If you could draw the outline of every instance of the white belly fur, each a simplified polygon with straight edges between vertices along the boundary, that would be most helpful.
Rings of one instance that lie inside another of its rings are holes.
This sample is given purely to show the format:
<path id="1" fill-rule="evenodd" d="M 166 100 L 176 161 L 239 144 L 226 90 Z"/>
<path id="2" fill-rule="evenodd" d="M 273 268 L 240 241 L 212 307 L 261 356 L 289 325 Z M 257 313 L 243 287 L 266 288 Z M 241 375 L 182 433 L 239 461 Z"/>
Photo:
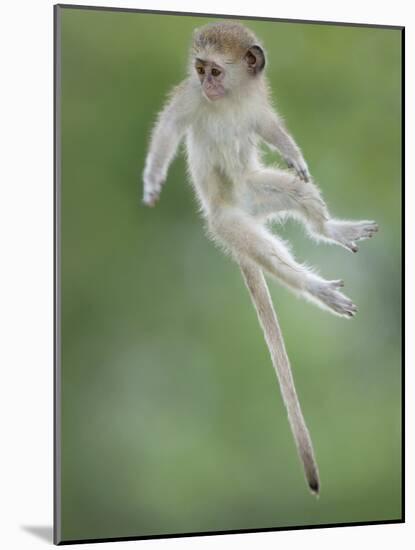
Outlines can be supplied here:
<path id="1" fill-rule="evenodd" d="M 204 111 L 194 122 L 187 132 L 186 141 L 188 168 L 197 194 L 203 208 L 209 210 L 213 205 L 223 201 L 234 199 L 239 187 L 243 186 L 246 172 L 256 167 L 259 162 L 256 150 L 256 137 L 248 121 L 241 122 L 237 112 L 226 116 L 225 122 L 218 112 Z"/>

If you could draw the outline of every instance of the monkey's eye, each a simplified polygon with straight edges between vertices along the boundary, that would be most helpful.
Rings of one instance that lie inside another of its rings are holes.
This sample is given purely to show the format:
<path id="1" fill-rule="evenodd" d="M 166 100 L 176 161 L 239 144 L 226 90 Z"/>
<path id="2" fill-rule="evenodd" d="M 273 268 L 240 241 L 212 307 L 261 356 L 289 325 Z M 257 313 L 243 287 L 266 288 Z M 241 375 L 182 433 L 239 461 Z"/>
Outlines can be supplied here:
<path id="1" fill-rule="evenodd" d="M 215 77 L 219 76 L 221 73 L 221 71 L 215 68 L 213 68 L 211 72 L 211 74 Z"/>
<path id="2" fill-rule="evenodd" d="M 197 73 L 201 75 L 205 74 L 205 70 L 202 66 L 198 66 L 197 68 L 196 66 Z"/>

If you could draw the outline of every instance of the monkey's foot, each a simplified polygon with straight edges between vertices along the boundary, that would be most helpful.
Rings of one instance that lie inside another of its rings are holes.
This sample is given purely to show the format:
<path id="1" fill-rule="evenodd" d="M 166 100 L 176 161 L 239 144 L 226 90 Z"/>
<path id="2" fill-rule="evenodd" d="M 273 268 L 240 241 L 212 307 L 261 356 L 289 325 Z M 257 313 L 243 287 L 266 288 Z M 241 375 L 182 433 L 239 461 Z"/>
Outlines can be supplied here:
<path id="1" fill-rule="evenodd" d="M 344 286 L 344 282 L 341 280 L 328 281 L 324 280 L 313 280 L 308 287 L 308 291 L 312 298 L 318 302 L 323 308 L 328 309 L 337 315 L 349 318 L 353 317 L 357 311 L 357 306 L 353 304 L 353 302 L 338 290 L 340 288 Z"/>
<path id="2" fill-rule="evenodd" d="M 328 237 L 345 248 L 353 252 L 357 252 L 358 248 L 356 242 L 362 240 L 371 238 L 378 230 L 379 228 L 377 223 L 373 221 L 358 221 L 360 222 L 344 221 L 330 220 L 327 224 L 326 228 Z"/>

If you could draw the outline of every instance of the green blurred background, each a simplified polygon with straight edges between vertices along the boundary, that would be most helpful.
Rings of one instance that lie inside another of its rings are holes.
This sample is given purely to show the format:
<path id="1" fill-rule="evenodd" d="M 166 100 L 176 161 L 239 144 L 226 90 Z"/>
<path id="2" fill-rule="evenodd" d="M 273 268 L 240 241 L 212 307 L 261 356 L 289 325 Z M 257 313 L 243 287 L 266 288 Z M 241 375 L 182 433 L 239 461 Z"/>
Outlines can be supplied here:
<path id="1" fill-rule="evenodd" d="M 269 55 L 268 74 L 277 105 L 303 151 L 333 213 L 340 217 L 376 219 L 382 229 L 373 241 L 363 242 L 356 256 L 336 247 L 313 244 L 293 221 L 277 230 L 292 243 L 298 259 L 315 265 L 326 278 L 345 278 L 347 292 L 360 307 L 353 322 L 337 318 L 295 297 L 271 280 L 271 291 L 278 312 L 302 405 L 314 442 L 322 480 L 321 499 L 315 500 L 307 490 L 266 346 L 238 268 L 207 240 L 180 154 L 172 167 L 159 204 L 152 210 L 141 206 L 141 176 L 151 127 L 169 89 L 185 76 L 188 43 L 193 29 L 212 19 L 180 16 L 60 9 L 62 37 L 62 242 L 62 534 L 63 540 L 310 525 L 400 519 L 401 511 L 401 31 L 265 21 L 245 21 L 263 40 Z M 276 154 L 265 154 L 270 163 L 278 161 Z"/>

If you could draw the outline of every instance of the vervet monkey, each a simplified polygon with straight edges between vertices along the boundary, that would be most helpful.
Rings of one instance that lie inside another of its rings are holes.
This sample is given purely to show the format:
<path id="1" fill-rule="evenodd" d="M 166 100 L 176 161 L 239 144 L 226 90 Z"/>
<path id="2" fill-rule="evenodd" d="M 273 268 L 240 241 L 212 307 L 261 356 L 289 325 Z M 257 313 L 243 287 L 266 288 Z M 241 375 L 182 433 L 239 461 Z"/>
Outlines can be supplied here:
<path id="1" fill-rule="evenodd" d="M 220 22 L 206 25 L 194 32 L 187 78 L 173 90 L 154 127 L 144 171 L 144 204 L 154 206 L 158 200 L 168 169 L 181 141 L 185 139 L 189 172 L 210 236 L 238 262 L 258 315 L 279 381 L 293 434 L 311 491 L 318 494 L 320 482 L 312 445 L 296 393 L 288 359 L 263 272 L 275 277 L 295 292 L 340 316 L 353 318 L 358 308 L 338 289 L 344 285 L 341 280 L 327 281 L 294 259 L 284 242 L 266 227 L 268 221 L 284 216 L 295 217 L 304 223 L 310 235 L 318 240 L 336 243 L 353 252 L 357 251 L 357 241 L 371 237 L 379 229 L 373 221 L 342 221 L 332 219 L 317 187 L 312 181 L 308 167 L 300 150 L 271 105 L 270 93 L 264 73 L 266 58 L 264 49 L 257 37 L 249 30 L 236 22 Z M 279 151 L 290 170 L 264 166 L 258 146 L 260 140 Z"/>

